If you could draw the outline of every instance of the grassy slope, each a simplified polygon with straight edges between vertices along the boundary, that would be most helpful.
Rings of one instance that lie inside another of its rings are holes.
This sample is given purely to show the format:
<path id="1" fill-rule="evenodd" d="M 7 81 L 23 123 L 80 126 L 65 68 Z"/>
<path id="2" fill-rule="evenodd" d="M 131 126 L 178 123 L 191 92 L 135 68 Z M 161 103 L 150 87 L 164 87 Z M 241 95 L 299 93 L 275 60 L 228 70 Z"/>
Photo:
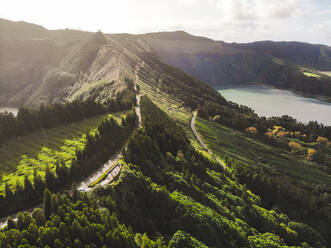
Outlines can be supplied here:
<path id="1" fill-rule="evenodd" d="M 0 185 L 0 193 L 4 191 L 5 183 L 7 183 L 13 187 L 17 181 L 23 182 L 25 174 L 32 180 L 34 169 L 36 169 L 43 177 L 45 168 L 48 166 L 55 168 L 56 161 L 64 161 L 69 168 L 71 159 L 75 157 L 76 149 L 84 146 L 86 139 L 86 133 L 94 131 L 97 126 L 106 116 L 102 115 L 90 118 L 83 121 L 60 126 L 47 130 L 30 134 L 19 139 L 13 139 L 2 145 L 0 149 L 0 171 L 2 174 L 2 179 Z M 112 116 L 120 121 L 119 117 L 124 113 L 118 112 Z"/>
<path id="2" fill-rule="evenodd" d="M 304 72 L 304 75 L 310 77 L 320 78 L 321 77 L 317 74 L 309 72 Z"/>
<path id="3" fill-rule="evenodd" d="M 155 89 L 155 85 L 150 85 L 144 78 L 139 78 L 138 84 L 140 88 L 142 94 L 146 95 L 161 109 L 165 112 L 172 118 L 174 119 L 179 126 L 183 128 L 187 136 L 190 140 L 192 144 L 195 148 L 199 150 L 206 156 L 210 159 L 210 154 L 206 152 L 196 139 L 191 129 L 190 124 L 192 116 L 192 110 L 182 105 L 184 103 L 177 99 L 172 96 L 161 91 L 156 88 Z"/>
<path id="4" fill-rule="evenodd" d="M 147 95 L 156 105 L 170 116 L 177 121 L 177 122 L 186 132 L 189 137 L 193 139 L 193 134 L 190 129 L 191 111 L 187 107 L 183 106 L 183 102 L 163 92 L 156 88 L 155 84 L 152 84 L 145 79 L 139 76 L 138 84 L 143 95 Z"/>
<path id="5" fill-rule="evenodd" d="M 288 151 L 265 144 L 257 140 L 248 137 L 241 133 L 225 127 L 217 123 L 199 118 L 196 124 L 198 130 L 204 140 L 211 150 L 221 157 L 230 156 L 245 163 L 249 163 L 267 167 L 271 167 L 276 170 L 285 175 L 315 184 L 323 184 L 330 185 L 331 176 L 316 169 L 316 165 L 308 161 L 299 159 Z M 329 186 L 329 190 L 331 190 L 331 186 Z"/>
<path id="6" fill-rule="evenodd" d="M 123 166 L 119 179 L 113 185 L 114 198 L 116 202 L 116 208 L 121 221 L 132 226 L 133 230 L 147 233 L 151 236 L 155 235 L 169 238 L 178 230 L 184 231 L 195 237 L 200 242 L 213 247 L 268 247 L 269 241 L 263 236 L 271 232 L 289 240 L 288 235 L 298 235 L 288 225 L 288 216 L 279 214 L 273 210 L 269 211 L 259 206 L 259 198 L 248 191 L 240 184 L 221 170 L 217 164 L 213 166 L 207 164 L 205 158 L 201 161 L 198 152 L 185 148 L 176 154 L 167 153 L 166 159 L 156 158 L 146 153 L 148 149 L 144 149 L 149 143 L 156 147 L 159 141 L 151 136 L 152 142 L 141 133 L 132 136 L 128 146 L 127 165 Z M 172 132 L 169 123 L 155 112 L 147 118 L 155 118 Z M 175 137 L 168 134 L 166 144 L 162 143 L 166 150 L 174 145 L 171 141 Z M 259 239 L 262 246 L 248 245 L 249 239 Z M 153 125 L 146 125 L 145 133 L 154 133 Z M 160 131 L 163 137 L 165 129 L 160 124 L 154 128 Z M 286 246 L 275 246 L 279 243 L 273 242 L 273 247 L 284 247 Z M 140 154 L 141 158 L 136 157 L 129 154 Z M 177 247 L 196 247 L 194 246 L 182 245 Z M 141 111 L 144 113 L 144 106 Z"/>

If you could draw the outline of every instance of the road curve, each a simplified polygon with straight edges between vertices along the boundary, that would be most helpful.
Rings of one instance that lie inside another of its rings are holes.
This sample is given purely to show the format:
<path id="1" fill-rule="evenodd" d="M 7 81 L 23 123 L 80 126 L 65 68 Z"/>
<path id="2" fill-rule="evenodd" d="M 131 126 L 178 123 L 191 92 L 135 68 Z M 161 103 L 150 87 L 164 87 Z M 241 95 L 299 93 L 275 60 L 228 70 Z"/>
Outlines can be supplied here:
<path id="1" fill-rule="evenodd" d="M 197 112 L 199 111 L 195 110 L 192 114 L 191 125 L 192 132 L 193 132 L 196 138 L 202 147 L 208 151 L 210 153 L 208 148 L 207 146 L 202 140 L 195 127 L 195 123 L 197 116 Z"/>

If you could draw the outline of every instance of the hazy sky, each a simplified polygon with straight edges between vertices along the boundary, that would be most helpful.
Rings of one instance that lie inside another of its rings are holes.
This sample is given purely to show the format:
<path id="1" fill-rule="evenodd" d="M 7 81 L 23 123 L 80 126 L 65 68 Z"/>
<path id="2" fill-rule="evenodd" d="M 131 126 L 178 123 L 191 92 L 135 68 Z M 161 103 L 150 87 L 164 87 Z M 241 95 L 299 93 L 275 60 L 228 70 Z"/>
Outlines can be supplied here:
<path id="1" fill-rule="evenodd" d="M 42 25 L 49 29 L 70 28 L 94 31 L 100 29 L 106 33 L 141 33 L 159 31 L 184 30 L 193 34 L 210 37 L 217 40 L 241 42 L 247 42 L 257 40 L 297 40 L 331 45 L 331 0 L 134 0 L 95 0 L 91 1 L 81 0 L 0 0 L 0 17 L 12 20 L 22 20 Z"/>

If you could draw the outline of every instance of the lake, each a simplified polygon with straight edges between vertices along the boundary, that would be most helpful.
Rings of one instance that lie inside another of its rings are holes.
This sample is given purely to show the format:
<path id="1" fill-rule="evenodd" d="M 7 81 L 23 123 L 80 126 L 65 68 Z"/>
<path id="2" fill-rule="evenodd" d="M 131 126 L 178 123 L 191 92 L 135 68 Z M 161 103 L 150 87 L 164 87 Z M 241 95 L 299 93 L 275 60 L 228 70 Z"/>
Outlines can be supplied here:
<path id="1" fill-rule="evenodd" d="M 325 125 L 331 126 L 331 103 L 308 97 L 305 97 L 286 90 L 282 90 L 263 85 L 251 85 L 245 86 L 219 89 L 218 91 L 228 100 L 240 104 L 245 105 L 253 109 L 258 115 L 267 117 L 287 115 L 291 116 L 304 123 L 308 123 L 310 121 L 316 121 Z"/>
<path id="2" fill-rule="evenodd" d="M 12 113 L 16 116 L 18 112 L 18 109 L 17 108 L 5 107 L 0 107 L 0 112 L 7 112 L 5 111 Z"/>

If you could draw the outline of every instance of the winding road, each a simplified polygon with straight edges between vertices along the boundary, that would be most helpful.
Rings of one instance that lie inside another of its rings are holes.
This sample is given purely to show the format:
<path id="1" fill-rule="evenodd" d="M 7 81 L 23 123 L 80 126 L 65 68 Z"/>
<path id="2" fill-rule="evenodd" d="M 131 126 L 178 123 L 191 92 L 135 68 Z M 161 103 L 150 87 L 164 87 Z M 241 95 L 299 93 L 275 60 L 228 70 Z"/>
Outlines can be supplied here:
<path id="1" fill-rule="evenodd" d="M 203 141 L 197 131 L 195 127 L 195 123 L 197 116 L 198 111 L 196 110 L 192 112 L 191 127 L 193 133 L 196 138 L 201 146 L 211 155 L 213 159 L 214 159 L 219 163 L 220 163 L 226 171 L 227 168 L 225 162 L 216 156 L 215 155 L 208 147 Z"/>
<path id="2" fill-rule="evenodd" d="M 77 187 L 78 191 L 88 191 L 92 189 L 88 186 L 96 180 L 105 173 L 117 163 L 121 157 L 123 149 L 125 149 L 127 144 L 109 160 L 102 166 L 88 177 L 79 183 Z M 134 90 L 136 93 L 136 101 L 135 112 L 137 116 L 138 122 L 138 128 L 142 128 L 142 122 L 140 106 L 140 96 L 138 92 L 137 86 L 138 76 L 138 70 L 145 64 L 141 63 L 140 65 L 136 66 L 135 73 Z M 103 186 L 112 182 L 115 177 L 120 173 L 121 169 L 121 165 L 119 164 L 109 171 L 107 177 L 97 185 Z M 0 219 L 0 229 L 4 228 L 7 224 L 8 219 L 11 218 L 15 221 L 17 220 L 17 213 Z M 37 208 L 42 208 L 42 203 L 36 206 L 24 211 L 31 213 Z"/>
<path id="3" fill-rule="evenodd" d="M 135 71 L 135 77 L 134 86 L 134 90 L 136 93 L 136 102 L 135 111 L 138 121 L 138 128 L 141 128 L 142 126 L 142 121 L 140 107 L 140 98 L 141 96 L 138 91 L 137 86 L 137 82 L 139 78 L 138 77 L 138 70 L 144 65 L 139 65 Z"/>
<path id="4" fill-rule="evenodd" d="M 195 127 L 195 123 L 197 116 L 197 112 L 199 111 L 195 110 L 192 114 L 191 125 L 192 132 L 193 132 L 196 138 L 202 147 L 210 153 L 213 153 L 210 151 L 209 150 L 207 146 L 202 140 Z"/>

